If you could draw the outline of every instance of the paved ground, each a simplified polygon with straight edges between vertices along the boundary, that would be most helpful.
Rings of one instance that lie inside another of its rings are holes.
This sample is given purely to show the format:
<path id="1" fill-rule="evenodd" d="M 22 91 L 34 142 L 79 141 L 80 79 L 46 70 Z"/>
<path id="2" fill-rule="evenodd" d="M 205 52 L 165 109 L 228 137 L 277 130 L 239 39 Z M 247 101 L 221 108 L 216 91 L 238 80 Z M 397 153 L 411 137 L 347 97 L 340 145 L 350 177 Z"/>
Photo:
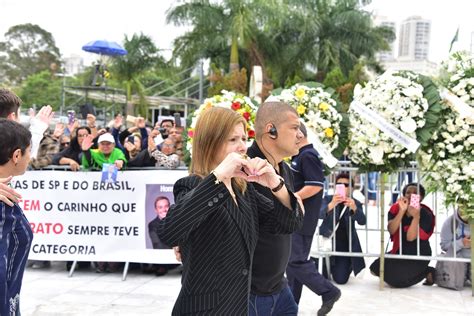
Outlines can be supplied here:
<path id="1" fill-rule="evenodd" d="M 151 315 L 170 315 L 174 301 L 180 288 L 180 274 L 176 271 L 164 276 L 145 275 L 137 270 L 131 271 L 126 281 L 122 281 L 120 273 L 98 274 L 91 269 L 79 270 L 70 278 L 65 268 L 65 262 L 53 262 L 50 268 L 38 269 L 28 268 L 25 274 L 21 299 L 22 315 Z M 436 287 L 430 287 L 419 285 L 406 289 L 386 289 L 380 292 L 378 288 L 378 279 L 370 275 L 369 271 L 364 271 L 356 278 L 352 277 L 347 285 L 341 286 L 342 296 L 335 306 L 331 315 L 421 315 L 474 315 L 474 299 L 469 288 L 459 292 Z M 320 297 L 304 288 L 299 315 L 315 315 L 321 303 Z"/>

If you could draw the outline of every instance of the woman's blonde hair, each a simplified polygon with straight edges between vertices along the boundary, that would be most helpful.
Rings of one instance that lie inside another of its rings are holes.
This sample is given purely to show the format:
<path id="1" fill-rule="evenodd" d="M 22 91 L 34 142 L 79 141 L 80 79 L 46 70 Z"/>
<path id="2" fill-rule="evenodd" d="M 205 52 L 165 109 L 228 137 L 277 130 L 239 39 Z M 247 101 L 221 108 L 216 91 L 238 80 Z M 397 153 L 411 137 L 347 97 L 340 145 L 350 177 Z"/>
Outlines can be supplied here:
<path id="1" fill-rule="evenodd" d="M 221 161 L 216 161 L 220 151 L 227 142 L 230 135 L 233 131 L 236 125 L 242 124 L 246 132 L 246 121 L 240 114 L 232 110 L 220 107 L 213 107 L 204 111 L 198 119 L 195 127 L 192 148 L 192 158 L 190 168 L 190 173 L 203 177 L 207 176 Z M 232 179 L 241 192 L 244 192 L 246 188 L 246 181 L 239 178 Z"/>

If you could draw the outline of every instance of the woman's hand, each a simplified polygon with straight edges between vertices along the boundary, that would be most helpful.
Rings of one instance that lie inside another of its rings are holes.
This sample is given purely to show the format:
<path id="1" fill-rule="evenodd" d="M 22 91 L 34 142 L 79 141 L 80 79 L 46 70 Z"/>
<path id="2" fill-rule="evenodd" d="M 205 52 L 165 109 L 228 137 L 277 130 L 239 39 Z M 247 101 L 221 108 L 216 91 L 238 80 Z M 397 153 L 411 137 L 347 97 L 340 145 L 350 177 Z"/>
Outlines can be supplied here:
<path id="1" fill-rule="evenodd" d="M 179 246 L 177 246 L 173 247 L 173 248 L 176 260 L 179 262 L 182 262 L 181 254 Z"/>
<path id="2" fill-rule="evenodd" d="M 13 203 L 18 203 L 19 199 L 21 199 L 21 195 L 8 186 L 8 183 L 12 180 L 12 176 L 5 178 L 0 178 L 0 201 L 2 201 L 6 204 L 13 207 Z"/>
<path id="3" fill-rule="evenodd" d="M 145 119 L 142 117 L 137 117 L 135 121 L 135 125 L 138 129 L 143 128 L 145 128 L 146 124 Z"/>
<path id="4" fill-rule="evenodd" d="M 96 117 L 92 114 L 88 113 L 90 114 L 87 114 L 86 118 L 87 126 L 91 129 L 97 128 L 96 127 Z"/>
<path id="5" fill-rule="evenodd" d="M 345 198 L 345 200 L 344 205 L 348 207 L 355 213 L 357 209 L 356 204 L 354 200 L 355 199 L 353 199 L 349 197 Z"/>
<path id="6" fill-rule="evenodd" d="M 129 152 L 130 152 L 136 149 L 135 145 L 128 141 L 128 139 L 127 139 L 124 144 L 125 149 Z"/>
<path id="7" fill-rule="evenodd" d="M 79 127 L 79 121 L 77 119 L 73 119 L 75 120 L 71 123 L 70 124 L 69 122 L 67 127 L 70 133 L 70 135 L 75 135 L 75 132 L 78 127 Z"/>
<path id="8" fill-rule="evenodd" d="M 239 177 L 247 180 L 248 176 L 243 170 L 248 170 L 249 160 L 247 160 L 247 155 L 233 152 L 227 155 L 224 159 L 214 170 L 214 174 L 219 181 L 225 181 L 230 179 L 234 177 Z"/>
<path id="9" fill-rule="evenodd" d="M 82 150 L 85 151 L 89 150 L 92 146 L 94 137 L 91 135 L 87 135 L 84 139 L 81 146 Z"/>
<path id="10" fill-rule="evenodd" d="M 277 175 L 275 170 L 271 164 L 267 160 L 256 157 L 248 160 L 248 165 L 244 166 L 244 172 L 248 175 L 247 180 L 251 182 L 255 182 L 261 185 L 272 189 L 278 186 L 280 182 L 280 176 Z"/>
<path id="11" fill-rule="evenodd" d="M 156 144 L 154 140 L 153 131 L 148 137 L 148 149 L 149 153 L 151 153 L 158 149 L 157 148 Z"/>
<path id="12" fill-rule="evenodd" d="M 120 114 L 118 114 L 114 119 L 113 123 L 113 127 L 116 129 L 120 129 L 123 123 L 123 116 Z"/>
<path id="13" fill-rule="evenodd" d="M 346 200 L 345 197 L 338 194 L 334 194 L 331 201 L 328 205 L 328 209 L 327 212 L 328 212 L 332 211 L 335 207 L 341 203 L 342 203 Z"/>
<path id="14" fill-rule="evenodd" d="M 124 165 L 124 161 L 122 160 L 116 160 L 114 163 L 118 170 L 122 169 L 123 165 Z"/>
<path id="15" fill-rule="evenodd" d="M 471 237 L 469 236 L 465 236 L 463 239 L 463 247 L 466 248 L 471 248 Z"/>
<path id="16" fill-rule="evenodd" d="M 419 218 L 420 216 L 420 209 L 418 208 L 416 208 L 412 206 L 408 206 L 407 211 L 408 215 L 415 218 Z"/>
<path id="17" fill-rule="evenodd" d="M 72 171 L 78 171 L 80 169 L 80 165 L 74 160 L 73 159 L 69 159 L 69 165 Z"/>
<path id="18" fill-rule="evenodd" d="M 399 199 L 398 200 L 397 202 L 399 206 L 399 211 L 405 213 L 407 211 L 408 207 L 408 199 L 404 197 L 403 197 Z"/>

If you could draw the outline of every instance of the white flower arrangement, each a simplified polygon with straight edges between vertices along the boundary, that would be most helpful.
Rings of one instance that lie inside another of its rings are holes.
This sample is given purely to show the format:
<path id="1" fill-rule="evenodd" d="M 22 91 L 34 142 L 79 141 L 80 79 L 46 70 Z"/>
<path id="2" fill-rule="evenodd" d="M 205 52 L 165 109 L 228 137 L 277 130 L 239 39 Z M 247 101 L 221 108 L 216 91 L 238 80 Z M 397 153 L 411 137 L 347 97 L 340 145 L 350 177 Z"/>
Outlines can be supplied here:
<path id="1" fill-rule="evenodd" d="M 338 104 L 334 98 L 320 86 L 310 87 L 303 84 L 296 84 L 290 88 L 282 90 L 280 95 L 275 96 L 280 100 L 287 103 L 296 109 L 297 113 L 303 120 L 308 130 L 317 136 L 327 151 L 337 157 L 341 156 L 347 144 L 347 120 L 338 110 Z M 346 124 L 342 123 L 346 120 Z"/>
<path id="2" fill-rule="evenodd" d="M 221 107 L 231 109 L 237 112 L 243 116 L 247 122 L 247 135 L 249 140 L 255 139 L 255 130 L 254 125 L 257 107 L 250 98 L 241 94 L 230 91 L 222 90 L 220 95 L 216 95 L 212 97 L 205 99 L 203 104 L 200 105 L 198 109 L 195 110 L 192 117 L 190 127 L 187 132 L 187 144 L 186 148 L 189 153 L 192 149 L 192 142 L 194 135 L 195 126 L 200 115 L 204 111 L 212 107 Z"/>
<path id="3" fill-rule="evenodd" d="M 386 72 L 374 80 L 368 82 L 364 88 L 357 84 L 354 90 L 354 101 L 377 113 L 382 119 L 412 139 L 419 138 L 418 132 L 426 126 L 427 122 L 424 115 L 429 111 L 430 104 L 425 97 L 425 87 L 422 83 L 426 78 L 411 72 Z M 351 160 L 365 170 L 377 171 L 389 171 L 404 165 L 414 157 L 412 152 L 397 142 L 375 126 L 371 120 L 363 117 L 352 106 L 349 110 L 350 128 L 349 133 L 350 137 L 349 146 Z M 436 93 L 432 103 L 436 103 Z M 432 85 L 430 80 L 427 85 Z"/>
<path id="4" fill-rule="evenodd" d="M 470 212 L 470 216 L 474 218 L 474 193 L 473 189 L 474 183 L 474 117 L 471 113 L 474 113 L 474 56 L 464 53 L 453 53 L 447 62 L 443 62 L 443 70 L 447 76 L 444 81 L 445 86 L 464 103 L 461 109 L 452 102 L 452 98 L 444 100 L 443 104 L 442 115 L 445 124 L 440 124 L 438 129 L 433 135 L 429 146 L 419 154 L 419 159 L 422 169 L 427 172 L 426 179 L 429 188 L 433 190 L 443 190 L 447 205 L 456 203 L 462 206 L 463 211 Z M 467 110 L 466 114 L 460 110 Z"/>

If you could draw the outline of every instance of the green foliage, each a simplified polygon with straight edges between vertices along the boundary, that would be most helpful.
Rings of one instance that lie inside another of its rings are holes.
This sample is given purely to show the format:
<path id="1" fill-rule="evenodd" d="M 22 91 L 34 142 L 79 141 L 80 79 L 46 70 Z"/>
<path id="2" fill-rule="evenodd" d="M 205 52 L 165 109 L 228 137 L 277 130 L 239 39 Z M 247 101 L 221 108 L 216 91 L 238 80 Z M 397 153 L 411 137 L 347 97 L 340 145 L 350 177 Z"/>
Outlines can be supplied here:
<path id="1" fill-rule="evenodd" d="M 152 69 L 159 59 L 157 55 L 157 50 L 155 45 L 152 41 L 150 37 L 142 34 L 139 35 L 135 34 L 129 39 L 126 35 L 124 41 L 124 46 L 128 53 L 127 55 L 115 58 L 111 70 L 112 76 L 116 75 L 117 81 L 121 83 L 127 94 L 127 101 L 130 102 L 133 94 L 137 93 L 139 97 L 139 102 L 133 111 L 136 113 L 126 113 L 131 115 L 138 114 L 144 117 L 146 117 L 148 111 L 144 91 L 144 87 L 140 80 L 140 76 L 148 70 Z"/>
<path id="2" fill-rule="evenodd" d="M 247 72 L 245 68 L 243 68 L 240 70 L 234 70 L 227 74 L 223 74 L 223 72 L 214 65 L 211 66 L 213 72 L 209 79 L 212 84 L 208 90 L 208 95 L 209 97 L 220 94 L 222 90 L 232 91 L 240 93 L 247 96 Z"/>
<path id="3" fill-rule="evenodd" d="M 364 68 L 366 63 L 362 62 L 358 62 L 349 73 L 348 78 L 349 83 L 351 83 L 354 87 L 357 83 L 363 86 L 365 85 L 365 83 L 369 81 L 369 78 L 367 73 Z"/>
<path id="4" fill-rule="evenodd" d="M 285 88 L 289 88 L 294 85 L 303 81 L 303 79 L 296 74 L 292 77 L 294 78 L 287 78 L 284 85 Z"/>
<path id="5" fill-rule="evenodd" d="M 323 82 L 324 86 L 329 87 L 330 87 L 336 90 L 339 87 L 343 85 L 347 82 L 347 80 L 339 67 L 336 67 L 330 71 Z"/>
<path id="6" fill-rule="evenodd" d="M 0 73 L 10 82 L 14 84 L 19 84 L 29 76 L 45 70 L 49 70 L 53 73 L 60 68 L 60 52 L 56 45 L 52 34 L 43 29 L 37 25 L 28 23 L 14 26 L 9 29 L 5 34 L 5 42 L 0 42 L 0 55 L 4 55 L 4 58 L 0 59 Z"/>
<path id="7" fill-rule="evenodd" d="M 61 103 L 61 90 L 62 80 L 51 76 L 49 71 L 45 70 L 36 74 L 31 75 L 23 81 L 23 83 L 19 95 L 22 100 L 25 107 L 30 107 L 33 105 L 41 106 L 50 104 L 56 112 L 58 110 Z"/>

